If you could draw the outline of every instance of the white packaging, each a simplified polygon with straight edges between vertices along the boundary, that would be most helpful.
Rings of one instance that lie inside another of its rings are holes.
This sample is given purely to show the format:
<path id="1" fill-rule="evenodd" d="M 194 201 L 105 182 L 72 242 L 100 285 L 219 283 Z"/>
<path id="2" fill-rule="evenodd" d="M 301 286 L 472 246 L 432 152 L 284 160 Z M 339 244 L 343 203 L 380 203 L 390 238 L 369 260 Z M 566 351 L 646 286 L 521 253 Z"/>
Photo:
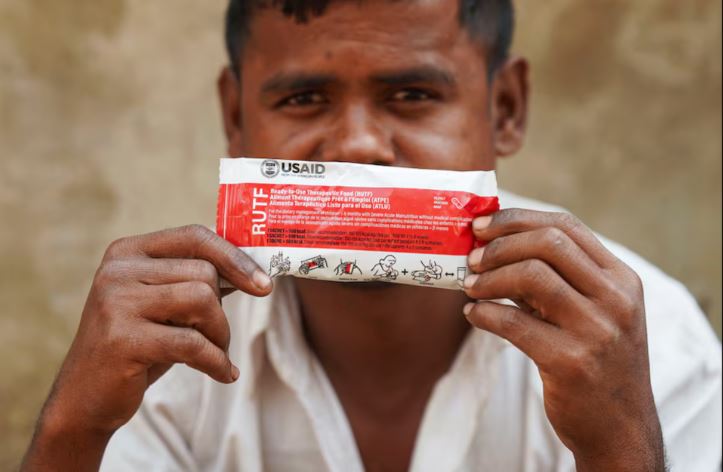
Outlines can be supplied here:
<path id="1" fill-rule="evenodd" d="M 481 243 L 474 239 L 471 229 L 472 218 L 491 214 L 499 209 L 495 172 L 489 171 L 471 171 L 465 172 L 392 167 L 334 162 L 317 162 L 270 159 L 223 158 L 220 164 L 220 183 L 216 229 L 219 234 L 242 249 L 273 277 L 285 275 L 344 282 L 381 281 L 454 289 L 459 289 L 467 271 L 467 254 Z"/>

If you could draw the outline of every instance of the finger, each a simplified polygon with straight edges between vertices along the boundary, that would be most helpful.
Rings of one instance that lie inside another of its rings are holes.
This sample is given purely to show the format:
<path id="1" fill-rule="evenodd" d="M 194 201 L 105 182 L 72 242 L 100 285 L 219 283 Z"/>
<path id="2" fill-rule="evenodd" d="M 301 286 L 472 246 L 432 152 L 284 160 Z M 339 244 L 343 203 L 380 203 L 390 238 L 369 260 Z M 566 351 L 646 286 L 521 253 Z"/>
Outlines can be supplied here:
<path id="1" fill-rule="evenodd" d="M 477 274 L 470 274 L 464 281 L 464 290 L 470 298 L 482 300 L 507 299 L 521 299 L 539 313 L 540 318 L 559 326 L 572 327 L 577 325 L 580 318 L 586 313 L 592 312 L 592 303 L 568 284 L 548 265 L 538 259 L 531 259 Z"/>
<path id="2" fill-rule="evenodd" d="M 213 264 L 221 276 L 243 291 L 255 295 L 263 296 L 270 293 L 272 286 L 272 282 L 269 276 L 245 253 L 207 228 L 201 225 L 192 225 L 183 227 L 170 229 L 144 235 L 121 239 L 112 244 L 106 257 L 118 255 L 133 256 L 143 255 L 155 258 L 172 258 L 203 259 Z"/>
<path id="3" fill-rule="evenodd" d="M 148 370 L 147 378 L 148 380 L 148 385 L 151 385 L 162 376 L 171 368 L 173 364 L 153 364 Z"/>
<path id="4" fill-rule="evenodd" d="M 544 366 L 552 364 L 560 351 L 568 344 L 567 338 L 560 329 L 548 323 L 528 315 L 519 309 L 511 306 L 482 301 L 475 303 L 470 303 L 465 306 L 464 311 L 466 318 L 473 326 L 497 335 L 507 340 L 523 352 L 539 366 Z"/>
<path id="5" fill-rule="evenodd" d="M 528 314 L 533 315 L 534 313 L 539 319 L 539 316 L 535 314 L 535 310 L 535 309 L 528 304 L 523 300 L 519 299 L 511 299 L 512 302 L 516 304 L 519 309 Z"/>
<path id="6" fill-rule="evenodd" d="M 551 226 L 555 227 L 565 232 L 597 264 L 604 268 L 615 268 L 618 264 L 618 260 L 597 238 L 590 229 L 569 213 L 557 213 L 520 209 L 505 209 L 497 212 L 490 217 L 483 217 L 473 220 L 473 232 L 478 239 L 485 241 L 491 241 L 499 237 Z"/>
<path id="7" fill-rule="evenodd" d="M 209 340 L 224 351 L 228 349 L 230 341 L 230 328 L 226 317 L 223 311 L 217 294 L 205 283 L 196 281 L 165 285 L 149 286 L 144 291 L 142 304 L 138 311 L 139 315 L 147 320 L 162 324 L 192 328 L 198 331 Z"/>
<path id="8" fill-rule="evenodd" d="M 492 240 L 484 247 L 473 250 L 470 254 L 468 260 L 470 269 L 474 272 L 483 272 L 503 266 L 530 259 L 539 259 L 547 263 L 565 280 L 578 291 L 584 295 L 589 296 L 609 290 L 612 285 L 605 271 L 598 266 L 565 232 L 555 226 L 550 226 L 499 237 Z"/>
<path id="9" fill-rule="evenodd" d="M 238 369 L 233 365 L 225 352 L 206 338 L 199 332 L 191 328 L 168 326 L 164 326 L 153 323 L 149 323 L 142 328 L 152 341 L 146 345 L 141 354 L 143 363 L 150 364 L 166 364 L 183 363 L 208 375 L 219 382 L 230 383 L 236 380 L 239 374 Z"/>
<path id="10" fill-rule="evenodd" d="M 141 259 L 122 259 L 113 261 L 114 269 L 122 277 L 148 285 L 160 285 L 173 284 L 191 281 L 199 281 L 207 284 L 215 292 L 217 297 L 221 297 L 221 291 L 219 285 L 219 276 L 215 266 L 206 260 L 198 259 L 163 259 L 143 258 Z"/>

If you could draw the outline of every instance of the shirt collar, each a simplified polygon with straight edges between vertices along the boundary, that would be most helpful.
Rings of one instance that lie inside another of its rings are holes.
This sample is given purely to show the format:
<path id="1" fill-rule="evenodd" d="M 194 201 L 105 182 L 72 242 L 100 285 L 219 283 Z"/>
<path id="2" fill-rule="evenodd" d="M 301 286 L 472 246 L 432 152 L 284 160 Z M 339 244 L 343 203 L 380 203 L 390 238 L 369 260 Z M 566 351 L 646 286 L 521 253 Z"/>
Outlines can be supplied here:
<path id="1" fill-rule="evenodd" d="M 248 328 L 249 337 L 246 344 L 248 352 L 239 353 L 253 359 L 252 368 L 242 380 L 246 383 L 245 389 L 250 395 L 255 392 L 258 375 L 264 364 L 264 357 L 267 356 L 280 378 L 295 390 L 300 391 L 306 390 L 311 374 L 313 355 L 304 338 L 299 303 L 292 280 L 288 277 L 275 279 L 275 290 L 268 299 L 256 299 L 257 303 L 252 312 L 238 313 L 239 317 L 251 319 Z M 473 328 L 461 347 L 451 369 L 444 377 L 472 374 L 481 379 L 488 374 L 489 364 L 499 351 L 510 344 L 496 336 Z"/>
<path id="2" fill-rule="evenodd" d="M 303 386 L 309 379 L 310 351 L 303 337 L 299 305 L 292 280 L 287 277 L 274 280 L 275 287 L 271 295 L 265 298 L 256 298 L 238 291 L 224 299 L 224 309 L 228 314 L 234 330 L 234 341 L 232 345 L 232 359 L 250 359 L 251 362 L 236 362 L 242 368 L 239 380 L 243 392 L 248 396 L 256 395 L 258 378 L 268 359 L 281 379 L 293 386 Z"/>

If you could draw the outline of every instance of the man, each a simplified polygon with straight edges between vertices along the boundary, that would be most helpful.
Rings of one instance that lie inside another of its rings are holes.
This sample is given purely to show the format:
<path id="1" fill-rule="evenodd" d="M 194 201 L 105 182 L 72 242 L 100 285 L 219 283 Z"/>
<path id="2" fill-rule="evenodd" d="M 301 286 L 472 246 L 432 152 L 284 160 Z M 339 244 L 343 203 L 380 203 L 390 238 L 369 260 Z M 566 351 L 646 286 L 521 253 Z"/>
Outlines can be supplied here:
<path id="1" fill-rule="evenodd" d="M 245 254 L 199 225 L 122 239 L 110 245 L 94 280 L 75 340 L 43 411 L 24 465 L 25 470 L 96 470 L 102 462 L 104 470 L 297 470 L 372 471 L 523 470 L 664 471 L 666 450 L 671 466 L 688 471 L 713 471 L 720 462 L 721 385 L 720 347 L 694 302 L 681 286 L 621 246 L 601 241 L 575 218 L 539 203 L 504 194 L 501 202 L 507 209 L 473 222 L 476 237 L 490 244 L 469 254 L 470 274 L 461 292 L 380 283 L 352 285 L 284 278 L 272 282 Z M 527 112 L 528 64 L 507 55 L 512 29 L 512 7 L 507 0 L 300 1 L 269 4 L 232 0 L 227 25 L 231 66 L 220 73 L 219 88 L 229 155 L 453 169 L 495 169 L 496 159 L 513 154 L 522 146 Z M 220 275 L 240 290 L 221 301 Z M 483 300 L 514 300 L 514 307 Z"/>

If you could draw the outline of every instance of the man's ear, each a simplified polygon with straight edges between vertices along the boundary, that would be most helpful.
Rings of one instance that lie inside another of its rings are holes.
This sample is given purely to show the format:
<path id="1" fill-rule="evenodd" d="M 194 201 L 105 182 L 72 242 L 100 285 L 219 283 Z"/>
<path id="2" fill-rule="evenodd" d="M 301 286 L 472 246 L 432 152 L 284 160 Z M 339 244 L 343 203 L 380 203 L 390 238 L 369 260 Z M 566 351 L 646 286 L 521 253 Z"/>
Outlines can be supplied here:
<path id="1" fill-rule="evenodd" d="M 491 91 L 491 111 L 493 130 L 494 147 L 497 157 L 505 157 L 515 154 L 522 146 L 526 131 L 528 107 L 529 81 L 528 83 L 529 64 L 524 58 L 514 57 L 503 64 L 495 75 Z"/>
<path id="2" fill-rule="evenodd" d="M 243 154 L 242 137 L 241 100 L 241 87 L 240 80 L 230 67 L 226 66 L 221 71 L 217 83 L 219 98 L 222 111 L 222 115 L 227 142 L 227 151 L 229 157 L 239 157 Z"/>

